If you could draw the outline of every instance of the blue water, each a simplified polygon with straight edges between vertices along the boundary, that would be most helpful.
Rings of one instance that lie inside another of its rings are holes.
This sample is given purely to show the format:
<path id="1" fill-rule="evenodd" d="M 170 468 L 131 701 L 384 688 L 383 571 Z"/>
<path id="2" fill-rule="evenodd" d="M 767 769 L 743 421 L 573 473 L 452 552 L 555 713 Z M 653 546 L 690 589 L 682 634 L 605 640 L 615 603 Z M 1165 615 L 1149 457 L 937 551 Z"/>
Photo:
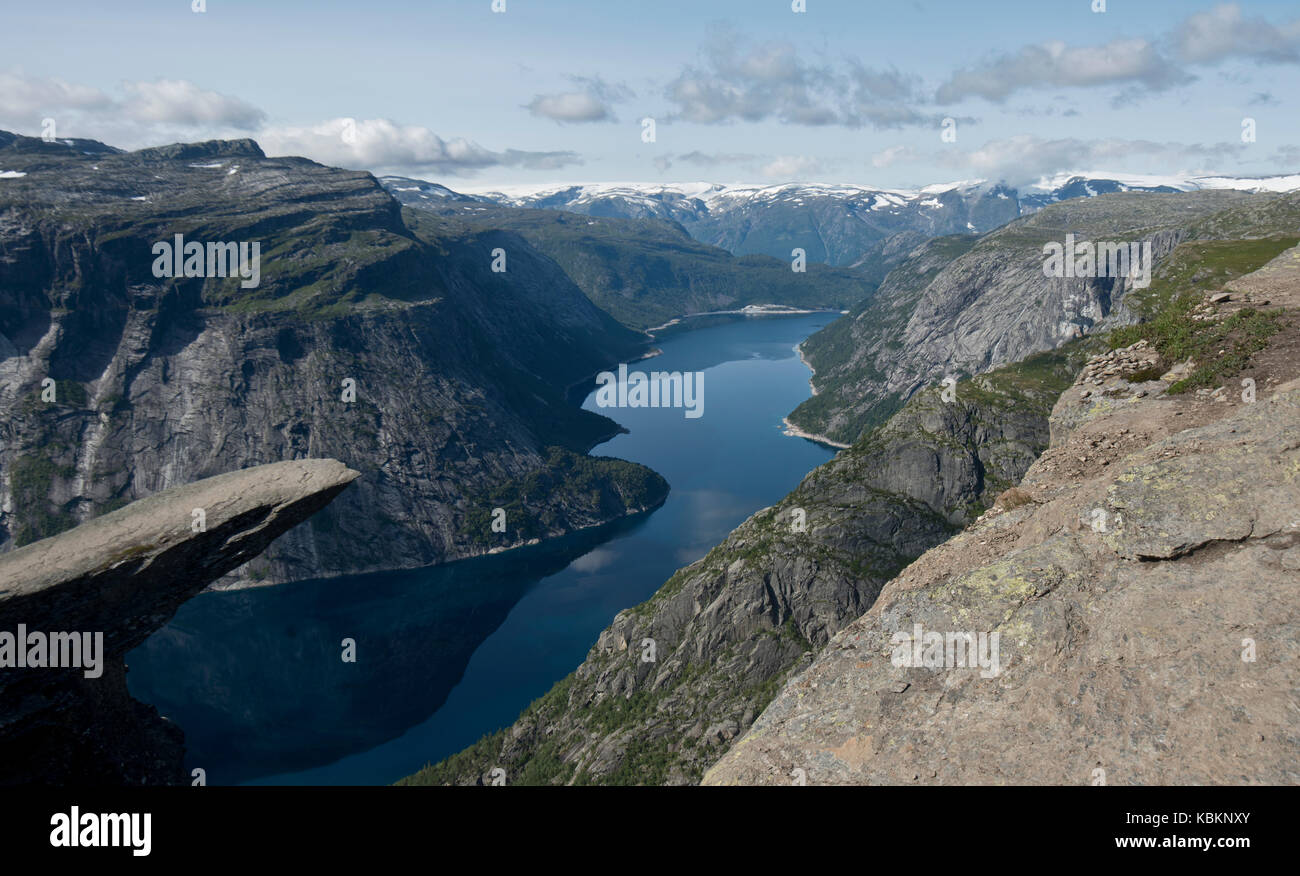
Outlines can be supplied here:
<path id="1" fill-rule="evenodd" d="M 693 420 L 674 408 L 597 408 L 592 393 L 583 406 L 606 414 L 629 429 L 591 452 L 640 462 L 663 474 L 673 490 L 664 505 L 648 515 L 523 550 L 426 569 L 201 595 L 183 606 L 171 623 L 128 656 L 130 691 L 186 730 L 189 768 L 203 767 L 209 784 L 387 784 L 512 722 L 523 708 L 576 668 L 617 612 L 648 599 L 678 568 L 703 556 L 751 513 L 780 499 L 833 451 L 782 433 L 781 418 L 809 395 L 808 372 L 794 353 L 795 344 L 836 317 L 833 313 L 808 316 L 746 319 L 678 333 L 657 342 L 663 353 L 630 369 L 703 372 L 703 416 Z M 357 642 L 357 663 L 340 660 L 340 641 L 347 636 Z"/>

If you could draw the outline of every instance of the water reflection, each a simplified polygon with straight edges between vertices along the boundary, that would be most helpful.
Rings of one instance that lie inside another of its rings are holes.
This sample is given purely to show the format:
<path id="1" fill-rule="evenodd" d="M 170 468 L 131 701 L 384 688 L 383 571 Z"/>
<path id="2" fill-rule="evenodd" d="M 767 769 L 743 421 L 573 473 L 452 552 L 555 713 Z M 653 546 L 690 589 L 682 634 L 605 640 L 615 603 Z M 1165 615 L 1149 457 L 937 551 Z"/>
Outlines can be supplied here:
<path id="1" fill-rule="evenodd" d="M 647 599 L 678 568 L 700 558 L 751 513 L 782 498 L 809 471 L 833 455 L 825 447 L 782 435 L 781 417 L 808 396 L 808 372 L 792 352 L 795 344 L 834 317 L 823 315 L 735 321 L 666 338 L 645 370 L 705 371 L 706 415 L 690 420 L 674 409 L 621 408 L 604 411 L 629 429 L 592 452 L 641 462 L 664 475 L 673 489 L 663 507 L 647 515 L 527 549 L 437 568 L 202 595 L 181 608 L 175 620 L 128 656 L 132 695 L 156 706 L 186 731 L 189 767 L 204 767 L 210 784 L 372 784 L 393 782 L 513 721 L 522 709 L 575 668 L 617 612 Z M 357 663 L 340 661 L 342 639 L 356 639 Z"/>
<path id="2" fill-rule="evenodd" d="M 186 733 L 187 768 L 203 767 L 211 784 L 233 784 L 267 774 L 307 768 L 391 740 L 439 709 L 461 677 L 472 654 L 530 588 L 580 557 L 591 568 L 599 567 L 602 551 L 592 549 L 643 524 L 645 515 L 517 551 L 414 571 L 377 574 L 201 595 L 183 606 L 171 623 L 128 656 L 130 691 L 179 723 Z M 342 643 L 346 637 L 356 641 L 356 663 L 344 663 Z M 185 666 L 185 682 L 179 685 L 170 670 Z"/>

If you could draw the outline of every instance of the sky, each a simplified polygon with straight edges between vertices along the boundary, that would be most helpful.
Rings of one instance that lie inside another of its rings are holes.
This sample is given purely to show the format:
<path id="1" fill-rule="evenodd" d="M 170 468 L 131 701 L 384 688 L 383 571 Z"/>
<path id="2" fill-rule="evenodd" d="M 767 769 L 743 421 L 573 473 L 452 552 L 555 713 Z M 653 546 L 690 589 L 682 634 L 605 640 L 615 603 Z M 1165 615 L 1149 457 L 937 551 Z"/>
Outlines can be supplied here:
<path id="1" fill-rule="evenodd" d="M 36 136 L 87 137 L 125 148 L 220 138 L 253 137 L 269 155 L 302 155 L 328 164 L 432 180 L 467 192 L 503 186 L 617 181 L 754 183 L 819 182 L 910 188 L 955 180 L 996 179 L 1020 186 L 1060 172 L 1254 176 L 1300 172 L 1300 5 L 1293 0 L 1223 3 L 1188 0 L 682 0 L 260 0 L 127 0 L 66 2 L 7 3 L 0 16 L 0 129 Z"/>

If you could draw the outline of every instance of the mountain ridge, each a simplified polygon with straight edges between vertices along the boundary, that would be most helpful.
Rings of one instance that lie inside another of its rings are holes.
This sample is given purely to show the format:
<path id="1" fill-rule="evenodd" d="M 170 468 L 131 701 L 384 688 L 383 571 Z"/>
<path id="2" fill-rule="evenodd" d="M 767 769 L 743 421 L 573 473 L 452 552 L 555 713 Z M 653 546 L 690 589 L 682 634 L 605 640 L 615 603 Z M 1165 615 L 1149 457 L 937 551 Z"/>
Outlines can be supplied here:
<path id="1" fill-rule="evenodd" d="M 12 549 L 169 486 L 253 464 L 311 455 L 334 455 L 364 474 L 339 503 L 287 534 L 235 578 L 249 584 L 419 566 L 517 545 L 652 508 L 667 494 L 667 483 L 643 466 L 582 455 L 621 428 L 614 421 L 570 405 L 563 388 L 611 364 L 644 355 L 647 339 L 595 307 L 555 264 L 515 234 L 452 223 L 433 234 L 406 226 L 400 205 L 368 173 L 331 168 L 301 158 L 264 158 L 253 141 L 214 142 L 105 154 L 23 137 L 0 147 L 0 166 L 24 174 L 0 180 L 0 409 L 5 413 L 0 459 L 0 546 Z M 466 505 L 476 495 L 552 465 L 581 466 L 600 483 L 595 491 L 560 491 L 541 497 L 486 544 L 463 523 L 482 510 Z M 194 241 L 259 241 L 261 283 L 245 289 L 237 276 L 156 278 L 152 246 L 177 234 Z M 491 271 L 492 250 L 505 241 L 516 271 L 504 275 Z M 54 396 L 43 396 L 45 379 L 55 382 Z"/>

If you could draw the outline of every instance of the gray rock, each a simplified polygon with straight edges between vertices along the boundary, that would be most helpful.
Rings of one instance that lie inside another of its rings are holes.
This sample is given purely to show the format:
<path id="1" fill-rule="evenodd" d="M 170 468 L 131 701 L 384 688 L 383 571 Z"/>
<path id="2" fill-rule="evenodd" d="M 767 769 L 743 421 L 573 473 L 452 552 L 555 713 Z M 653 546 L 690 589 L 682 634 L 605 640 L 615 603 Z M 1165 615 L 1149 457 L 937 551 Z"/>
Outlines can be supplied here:
<path id="1" fill-rule="evenodd" d="M 797 489 L 775 506 L 755 513 L 703 559 L 677 572 L 648 602 L 618 614 L 577 670 L 521 715 L 510 728 L 407 780 L 412 783 L 470 784 L 494 762 L 533 782 L 680 784 L 697 781 L 739 733 L 744 733 L 784 679 L 801 670 L 839 630 L 871 605 L 884 582 L 933 544 L 940 543 L 1021 476 L 1048 441 L 1050 403 L 1075 372 L 1067 363 L 1035 371 L 1040 387 L 1013 368 L 987 375 L 979 388 L 961 383 L 956 402 L 944 403 L 937 391 L 920 393 L 884 427 L 808 475 Z M 643 663 L 639 643 L 648 638 L 656 641 L 657 661 Z"/>
<path id="2" fill-rule="evenodd" d="M 814 385 L 820 395 L 800 405 L 788 418 L 799 429 L 849 443 L 882 421 L 921 388 L 934 385 L 947 375 L 978 374 L 1035 353 L 1059 348 L 1073 340 L 1137 321 L 1126 301 L 1133 288 L 1132 277 L 1044 277 L 1044 243 L 1061 243 L 1068 228 L 1081 239 L 1112 240 L 1121 226 L 1124 240 L 1150 240 L 1157 267 L 1192 228 L 1201 228 L 1208 216 L 1235 206 L 1272 203 L 1278 196 L 1208 191 L 1178 194 L 1117 194 L 1060 202 L 977 238 L 936 238 L 918 248 L 886 277 L 874 299 L 854 309 L 847 320 L 827 327 L 803 342 L 803 355 L 815 370 Z"/>
<path id="3" fill-rule="evenodd" d="M 704 784 L 765 783 L 797 766 L 806 770 L 809 784 L 891 784 L 915 780 L 941 784 L 1293 784 L 1300 779 L 1295 746 L 1294 692 L 1300 685 L 1300 584 L 1291 555 L 1300 549 L 1295 510 L 1300 502 L 1300 381 L 1291 381 L 1271 396 L 1206 425 L 1179 431 L 1166 401 L 1144 399 L 1147 411 L 1119 410 L 1062 433 L 1025 478 L 1051 499 L 977 526 L 925 555 L 885 588 L 869 613 L 839 632 L 807 671 L 791 680 L 741 741 L 706 775 Z M 976 669 L 895 665 L 892 636 L 918 623 L 930 630 L 1000 634 L 1000 674 L 986 678 Z M 1106 427 L 1108 418 L 1167 434 L 1075 485 L 1051 471 L 1069 446 Z M 883 692 L 904 681 L 911 686 L 903 696 Z M 1069 519 L 1091 521 L 1090 526 L 1065 526 Z"/>
<path id="4" fill-rule="evenodd" d="M 0 188 L 0 349 L 0 551 L 28 543 L 155 492 L 229 470 L 287 459 L 330 456 L 364 475 L 341 500 L 220 584 L 265 583 L 425 565 L 499 550 L 635 513 L 662 500 L 667 485 L 643 467 L 590 461 L 602 489 L 530 496 L 499 535 L 471 522 L 491 512 L 490 494 L 551 469 L 551 446 L 577 455 L 619 431 L 616 423 L 568 404 L 561 389 L 645 350 L 646 340 L 597 309 L 555 264 L 515 235 L 409 216 L 371 175 L 293 158 L 265 158 L 251 141 L 218 142 L 91 156 L 24 138 L 1 146 L 5 166 L 27 172 Z M 180 233 L 189 241 L 260 241 L 261 284 L 248 290 L 226 277 L 163 279 L 152 275 L 152 245 Z M 510 255 L 506 274 L 491 272 L 492 252 L 501 247 Z M 55 401 L 41 399 L 46 378 L 58 381 Z M 355 401 L 343 399 L 344 380 L 355 381 Z"/>
<path id="5" fill-rule="evenodd" d="M 182 783 L 181 731 L 127 694 L 124 655 L 172 618 L 177 608 L 213 581 L 261 552 L 275 539 L 331 502 L 359 473 L 331 459 L 288 461 L 231 472 L 158 493 L 73 529 L 0 556 L 0 630 L 14 635 L 21 624 L 29 631 L 102 634 L 101 676 L 90 679 L 82 668 L 26 668 L 0 669 L 0 784 L 32 781 L 87 784 Z M 195 508 L 203 510 L 202 529 L 196 523 Z"/>

